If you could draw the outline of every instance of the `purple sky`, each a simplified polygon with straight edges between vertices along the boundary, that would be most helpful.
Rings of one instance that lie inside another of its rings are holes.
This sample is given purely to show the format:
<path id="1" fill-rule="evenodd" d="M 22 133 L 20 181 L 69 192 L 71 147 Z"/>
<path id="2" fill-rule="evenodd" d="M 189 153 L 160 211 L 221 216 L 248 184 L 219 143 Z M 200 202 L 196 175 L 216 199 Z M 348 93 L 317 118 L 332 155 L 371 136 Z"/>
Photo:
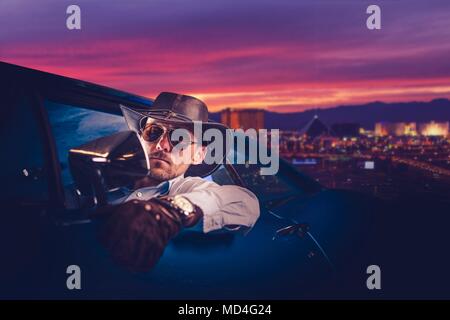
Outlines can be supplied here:
<path id="1" fill-rule="evenodd" d="M 213 111 L 225 107 L 258 107 L 278 111 L 291 111 L 380 100 L 389 101 L 429 100 L 438 97 L 450 97 L 450 1 L 431 0 L 427 1 L 403 0 L 378 1 L 300 0 L 283 1 L 277 0 L 230 0 L 226 1 L 210 0 L 149 0 L 111 1 L 101 0 L 0 0 L 0 60 L 86 80 L 151 97 L 164 90 L 192 94 L 204 99 Z M 382 30 L 371 31 L 366 28 L 366 9 L 369 4 L 379 4 L 382 11 Z M 66 28 L 66 9 L 71 3 L 81 6 L 82 30 L 70 31 Z"/>

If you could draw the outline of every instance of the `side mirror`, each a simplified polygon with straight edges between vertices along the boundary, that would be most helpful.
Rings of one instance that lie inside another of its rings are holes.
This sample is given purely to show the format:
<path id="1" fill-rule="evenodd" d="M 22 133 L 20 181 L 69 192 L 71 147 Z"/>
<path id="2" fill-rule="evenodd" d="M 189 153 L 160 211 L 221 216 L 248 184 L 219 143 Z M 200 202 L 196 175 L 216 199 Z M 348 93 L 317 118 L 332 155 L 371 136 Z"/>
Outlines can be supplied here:
<path id="1" fill-rule="evenodd" d="M 69 165 L 74 180 L 81 197 L 93 198 L 98 206 L 102 206 L 108 204 L 108 193 L 123 187 L 132 186 L 136 181 L 145 177 L 148 173 L 148 163 L 146 159 L 145 153 L 137 136 L 133 131 L 123 131 L 112 135 L 96 139 L 80 146 L 71 149 L 69 153 Z"/>

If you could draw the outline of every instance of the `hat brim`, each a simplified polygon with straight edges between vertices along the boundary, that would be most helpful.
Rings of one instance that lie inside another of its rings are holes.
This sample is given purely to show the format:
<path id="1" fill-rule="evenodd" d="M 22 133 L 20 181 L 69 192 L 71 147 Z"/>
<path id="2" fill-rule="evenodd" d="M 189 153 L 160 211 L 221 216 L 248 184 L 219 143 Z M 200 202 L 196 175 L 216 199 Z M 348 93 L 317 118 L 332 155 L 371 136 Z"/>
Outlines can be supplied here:
<path id="1" fill-rule="evenodd" d="M 227 126 L 217 122 L 209 120 L 206 122 L 195 121 L 178 116 L 177 114 L 171 114 L 170 117 L 163 115 L 157 111 L 137 109 L 132 109 L 124 105 L 120 105 L 121 110 L 129 129 L 140 135 L 148 119 L 150 119 L 161 124 L 166 124 L 177 127 L 182 127 L 193 128 L 196 124 L 201 126 L 203 132 L 208 129 L 212 128 L 217 129 L 223 134 L 223 158 L 221 163 L 209 164 L 203 163 L 196 165 L 191 165 L 185 174 L 185 176 L 199 176 L 204 177 L 211 174 L 221 165 L 225 163 L 229 149 L 230 133 Z"/>
<path id="2" fill-rule="evenodd" d="M 163 116 L 156 111 L 139 109 L 132 109 L 120 104 L 120 107 L 123 115 L 130 130 L 140 133 L 143 128 L 143 121 L 147 118 L 151 118 L 158 122 L 165 123 L 178 126 L 183 127 L 189 126 L 197 124 L 201 124 L 203 128 L 216 128 L 222 131 L 228 130 L 228 127 L 220 123 L 210 120 L 206 122 L 196 121 L 188 119 L 183 119 L 175 113 L 170 116 Z"/>

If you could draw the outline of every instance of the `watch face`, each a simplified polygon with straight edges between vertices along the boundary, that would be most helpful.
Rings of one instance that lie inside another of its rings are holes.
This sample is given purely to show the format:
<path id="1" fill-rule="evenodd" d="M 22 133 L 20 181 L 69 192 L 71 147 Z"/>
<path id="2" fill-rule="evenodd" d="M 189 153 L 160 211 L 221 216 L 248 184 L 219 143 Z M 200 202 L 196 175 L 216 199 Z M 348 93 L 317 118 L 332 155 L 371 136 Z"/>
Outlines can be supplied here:
<path id="1" fill-rule="evenodd" d="M 181 209 L 187 214 L 192 213 L 194 210 L 194 208 L 192 204 L 189 200 L 184 197 L 180 196 L 175 196 L 173 199 L 173 203 Z"/>

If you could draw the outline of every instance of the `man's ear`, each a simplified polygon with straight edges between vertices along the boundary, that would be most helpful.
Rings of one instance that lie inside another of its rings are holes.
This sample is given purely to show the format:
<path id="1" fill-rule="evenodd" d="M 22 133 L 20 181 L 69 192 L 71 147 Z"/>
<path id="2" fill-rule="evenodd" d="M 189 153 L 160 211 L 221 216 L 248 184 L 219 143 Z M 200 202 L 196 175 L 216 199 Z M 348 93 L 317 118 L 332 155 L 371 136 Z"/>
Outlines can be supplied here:
<path id="1" fill-rule="evenodd" d="M 202 146 L 202 147 L 196 149 L 193 159 L 192 165 L 198 165 L 202 163 L 206 156 L 207 152 L 207 148 L 206 146 Z"/>

